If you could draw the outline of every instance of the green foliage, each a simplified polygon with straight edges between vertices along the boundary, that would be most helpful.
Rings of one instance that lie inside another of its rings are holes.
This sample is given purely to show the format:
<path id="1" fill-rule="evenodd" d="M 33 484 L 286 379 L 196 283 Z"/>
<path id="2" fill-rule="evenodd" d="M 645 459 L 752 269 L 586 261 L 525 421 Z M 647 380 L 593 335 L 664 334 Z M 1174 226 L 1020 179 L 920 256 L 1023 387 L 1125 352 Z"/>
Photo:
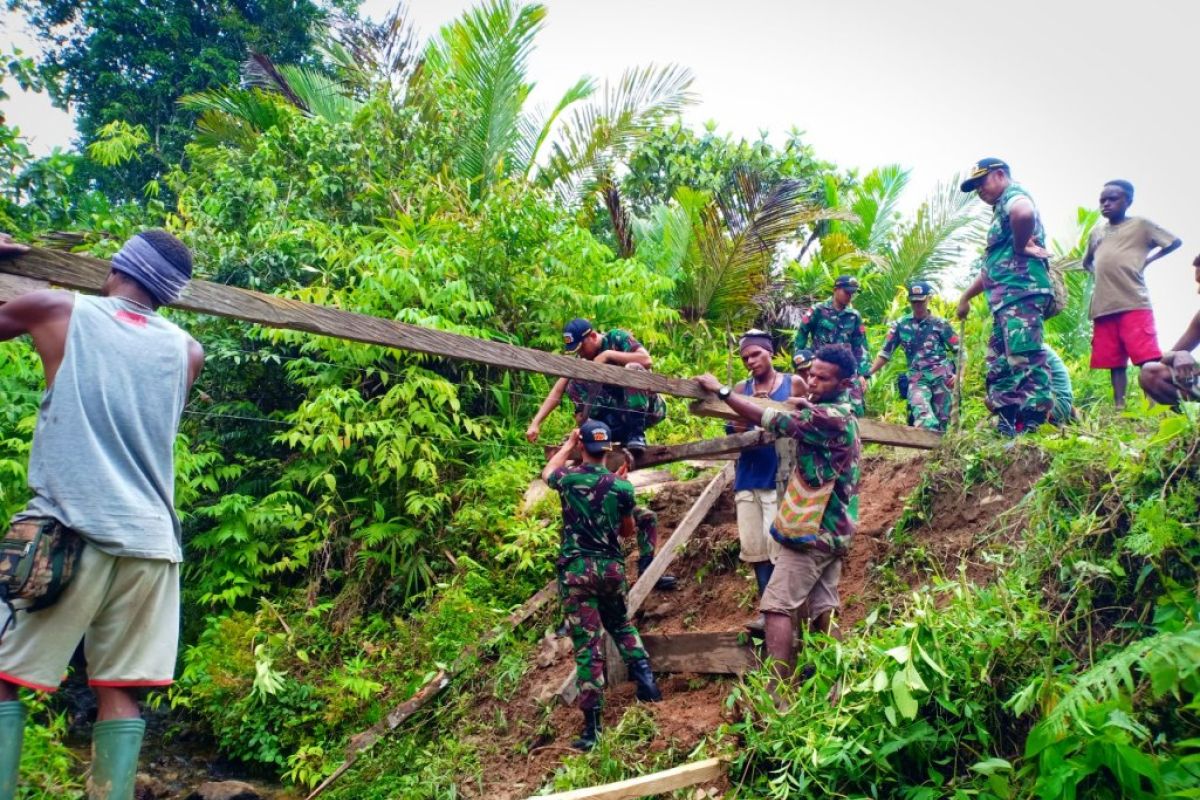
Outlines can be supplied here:
<path id="1" fill-rule="evenodd" d="M 22 692 L 22 698 L 28 716 L 21 755 L 20 780 L 17 787 L 16 800 L 40 800 L 52 798 L 59 800 L 83 800 L 85 786 L 79 776 L 80 764 L 76 755 L 62 744 L 67 728 L 66 713 L 53 713 L 42 698 L 32 693 Z"/>

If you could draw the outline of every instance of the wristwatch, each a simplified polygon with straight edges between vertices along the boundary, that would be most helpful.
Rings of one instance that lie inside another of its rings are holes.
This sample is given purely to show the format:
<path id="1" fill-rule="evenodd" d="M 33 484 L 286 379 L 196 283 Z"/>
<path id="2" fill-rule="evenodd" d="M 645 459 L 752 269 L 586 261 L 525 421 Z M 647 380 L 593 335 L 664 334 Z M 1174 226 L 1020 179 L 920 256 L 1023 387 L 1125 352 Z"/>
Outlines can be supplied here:
<path id="1" fill-rule="evenodd" d="M 732 394 L 732 389 L 728 386 L 722 386 L 717 390 L 717 394 L 720 399 L 725 400 Z"/>

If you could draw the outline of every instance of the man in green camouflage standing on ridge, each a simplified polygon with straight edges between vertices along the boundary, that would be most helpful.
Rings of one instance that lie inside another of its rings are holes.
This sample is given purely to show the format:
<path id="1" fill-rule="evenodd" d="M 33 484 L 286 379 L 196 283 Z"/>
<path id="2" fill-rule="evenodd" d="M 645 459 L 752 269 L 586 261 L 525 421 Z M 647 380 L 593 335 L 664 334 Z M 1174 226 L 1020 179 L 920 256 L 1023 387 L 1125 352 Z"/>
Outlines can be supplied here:
<path id="1" fill-rule="evenodd" d="M 559 492 L 563 514 L 561 546 L 557 566 L 560 594 L 574 644 L 579 705 L 584 715 L 584 732 L 571 746 L 586 751 L 594 747 L 600 731 L 603 700 L 605 655 L 602 631 L 610 633 L 636 684 L 638 700 L 654 702 L 661 699 L 640 635 L 628 617 L 626 606 L 627 581 L 619 535 L 633 535 L 635 498 L 632 484 L 604 468 L 604 453 L 611 448 L 612 436 L 607 424 L 590 419 L 572 433 L 543 470 L 542 477 L 550 488 Z M 567 468 L 566 464 L 573 450 L 582 444 L 582 464 Z"/>
<path id="2" fill-rule="evenodd" d="M 1048 364 L 1042 348 L 1046 310 L 1054 297 L 1049 267 L 1050 252 L 1045 249 L 1045 233 L 1036 207 L 1026 189 L 1011 180 L 1009 166 L 1000 159 L 986 158 L 979 160 L 960 187 L 963 192 L 974 192 L 994 209 L 981 273 L 962 295 L 956 312 L 961 320 L 970 314 L 970 300 L 985 292 L 993 317 L 993 329 L 987 351 L 987 405 L 999 418 L 999 431 L 1008 436 L 1035 429 L 1047 421 L 1053 402 Z"/>
<path id="3" fill-rule="evenodd" d="M 934 293 L 930 283 L 919 281 L 910 285 L 908 297 L 912 311 L 891 325 L 882 348 L 869 371 L 872 376 L 889 361 L 898 346 L 904 351 L 907 360 L 908 380 L 907 399 L 912 413 L 914 426 L 943 432 L 951 417 L 956 369 L 955 358 L 958 346 L 958 338 L 949 322 L 929 312 L 928 301 Z"/>
<path id="4" fill-rule="evenodd" d="M 849 396 L 855 415 L 861 417 L 865 414 L 866 377 L 871 370 L 865 326 L 859 312 L 851 306 L 854 294 L 860 288 L 857 279 L 849 275 L 843 275 L 836 278 L 832 299 L 818 304 L 804 311 L 793 344 L 793 351 L 814 350 L 829 344 L 845 344 L 850 348 L 858 370 L 850 385 Z"/>

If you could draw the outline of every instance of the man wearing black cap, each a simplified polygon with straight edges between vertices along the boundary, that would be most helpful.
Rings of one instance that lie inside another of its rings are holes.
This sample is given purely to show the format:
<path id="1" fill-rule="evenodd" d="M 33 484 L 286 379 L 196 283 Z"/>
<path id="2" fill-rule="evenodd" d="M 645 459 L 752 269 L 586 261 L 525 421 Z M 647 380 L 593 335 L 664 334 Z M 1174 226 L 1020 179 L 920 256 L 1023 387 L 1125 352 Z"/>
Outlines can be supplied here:
<path id="1" fill-rule="evenodd" d="M 917 281 L 910 286 L 908 295 L 911 312 L 892 324 L 882 349 L 871 368 L 870 374 L 874 374 L 885 365 L 899 346 L 906 355 L 908 372 L 907 391 L 906 395 L 912 416 L 912 425 L 942 432 L 949 423 L 953 402 L 953 389 L 956 376 L 955 359 L 959 340 L 950 323 L 930 312 L 928 302 L 934 291 L 929 282 Z"/>
<path id="2" fill-rule="evenodd" d="M 605 469 L 604 454 L 611 448 L 612 438 L 607 424 L 589 419 L 572 432 L 541 473 L 548 486 L 560 494 L 563 517 L 560 553 L 556 563 L 561 597 L 574 646 L 579 704 L 584 716 L 584 732 L 573 744 L 576 749 L 589 750 L 595 745 L 600 729 L 604 685 L 605 650 L 602 639 L 603 629 L 611 635 L 637 687 L 638 700 L 655 702 L 661 699 L 643 643 L 625 608 L 627 587 L 623 551 L 618 537 L 634 535 L 634 489 L 631 483 Z M 582 464 L 572 467 L 565 466 L 575 448 L 582 445 Z"/>
<path id="3" fill-rule="evenodd" d="M 1026 189 L 1011 180 L 1009 166 L 998 158 L 980 159 L 960 187 L 963 192 L 974 192 L 994 209 L 981 273 L 960 298 L 957 314 L 963 320 L 970 314 L 970 300 L 984 292 L 994 319 L 987 357 L 987 405 L 999 418 L 1000 431 L 1007 435 L 1032 430 L 1047 421 L 1052 405 L 1050 374 L 1042 347 L 1044 318 L 1054 296 L 1049 267 L 1050 252 L 1045 249 L 1045 235 L 1038 211 Z"/>
<path id="4" fill-rule="evenodd" d="M 540 425 L 558 405 L 564 393 L 574 402 L 577 423 L 590 418 L 605 422 L 611 428 L 613 439 L 637 455 L 646 448 L 645 430 L 665 419 L 666 405 L 658 393 L 587 381 L 560 378 L 552 388 L 526 431 L 526 438 L 533 443 L 540 433 Z M 596 331 L 588 320 L 577 318 L 567 323 L 563 328 L 564 349 L 596 363 L 623 366 L 630 369 L 650 369 L 652 365 L 650 354 L 630 332 L 616 328 L 602 335 Z"/>
<path id="5" fill-rule="evenodd" d="M 858 367 L 858 375 L 852 380 L 849 396 L 855 415 L 860 417 L 865 414 L 865 401 L 866 377 L 870 370 L 870 364 L 865 326 L 858 311 L 851 307 L 854 293 L 859 289 L 859 282 L 852 275 L 841 275 L 836 280 L 832 299 L 818 304 L 804 311 L 793 344 L 793 351 L 816 349 L 828 344 L 845 344 L 849 346 Z"/>

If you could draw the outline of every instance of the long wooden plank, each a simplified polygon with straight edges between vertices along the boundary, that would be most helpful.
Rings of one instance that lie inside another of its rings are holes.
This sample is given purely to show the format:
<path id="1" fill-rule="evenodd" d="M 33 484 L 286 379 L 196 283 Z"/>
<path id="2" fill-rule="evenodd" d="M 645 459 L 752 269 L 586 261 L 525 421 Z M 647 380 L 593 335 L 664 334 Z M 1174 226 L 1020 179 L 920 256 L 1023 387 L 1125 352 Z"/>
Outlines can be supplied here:
<path id="1" fill-rule="evenodd" d="M 753 430 L 710 439 L 675 445 L 651 445 L 646 448 L 642 456 L 638 458 L 635 469 L 643 469 L 668 463 L 697 458 L 709 458 L 738 452 L 745 449 L 770 443 L 775 439 L 773 435 L 761 430 Z"/>
<path id="2" fill-rule="evenodd" d="M 683 672 L 713 674 L 743 674 L 758 668 L 761 663 L 746 634 L 734 632 L 687 632 L 675 634 L 643 634 L 642 638 L 655 672 L 679 673 Z"/>
<path id="3" fill-rule="evenodd" d="M 919 449 L 935 449 L 940 445 L 941 437 L 939 433 L 923 429 L 886 423 L 870 419 L 859 419 L 860 438 L 863 442 L 889 445 Z M 712 397 L 694 402 L 689 406 L 692 413 L 702 416 L 729 418 L 731 411 L 720 398 Z M 747 400 L 763 407 L 786 411 L 793 411 L 794 407 L 764 398 L 746 397 Z"/>
<path id="4" fill-rule="evenodd" d="M 642 797 L 657 795 L 694 785 L 718 780 L 725 775 L 727 768 L 726 760 L 721 758 L 711 758 L 648 775 L 599 786 L 546 795 L 536 796 L 536 800 L 635 800 Z"/>
<path id="5" fill-rule="evenodd" d="M 503 343 L 484 340 L 200 280 L 192 280 L 174 307 L 194 312 L 237 319 L 270 327 L 295 330 L 506 368 L 606 383 L 704 401 L 692 409 L 697 413 L 731 419 L 737 417 L 724 403 L 701 388 L 696 381 L 614 366 Z M 111 263 L 93 257 L 33 247 L 27 253 L 14 258 L 0 259 L 0 273 L 7 277 L 0 281 L 0 302 L 50 284 L 94 293 L 101 288 Z M 909 447 L 937 447 L 937 433 L 864 420 L 862 440 Z M 773 401 L 750 398 L 769 406 Z"/>
<path id="6" fill-rule="evenodd" d="M 678 552 L 698 528 L 720 495 L 731 482 L 734 474 L 734 465 L 728 464 L 712 479 L 664 544 L 660 545 L 650 566 L 641 574 L 631 590 L 627 599 L 627 612 L 630 617 L 634 615 L 648 596 L 658 579 L 663 575 Z M 573 673 L 567 675 L 557 693 L 562 703 L 570 704 L 578 697 Z"/>
<path id="7" fill-rule="evenodd" d="M 709 395 L 696 381 L 593 362 L 576 357 L 554 354 L 504 343 L 488 341 L 229 286 L 198 279 L 191 281 L 174 307 L 193 312 L 233 318 L 270 327 L 290 329 L 500 367 L 643 389 L 686 398 L 703 398 Z M 33 247 L 26 254 L 0 261 L 0 271 L 48 282 L 68 288 L 94 292 L 100 290 L 111 264 L 98 258 Z"/>

